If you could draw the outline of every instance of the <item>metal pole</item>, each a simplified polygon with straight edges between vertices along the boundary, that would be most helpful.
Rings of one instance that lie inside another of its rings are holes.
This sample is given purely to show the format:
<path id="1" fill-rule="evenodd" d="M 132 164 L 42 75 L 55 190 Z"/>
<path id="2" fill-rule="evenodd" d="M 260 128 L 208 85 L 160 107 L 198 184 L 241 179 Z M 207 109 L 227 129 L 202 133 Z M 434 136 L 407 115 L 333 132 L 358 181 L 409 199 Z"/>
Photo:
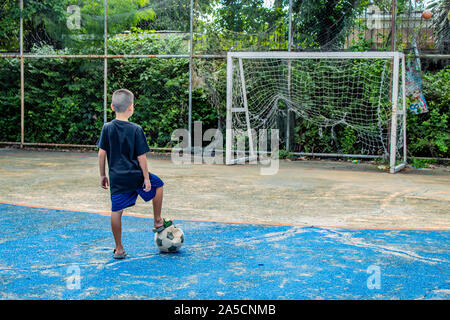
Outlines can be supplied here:
<path id="1" fill-rule="evenodd" d="M 392 2 L 392 15 L 391 34 L 391 51 L 395 51 L 396 41 L 396 35 L 395 37 L 396 31 L 396 26 L 397 8 L 397 2 L 398 1 L 394 0 Z"/>
<path id="2" fill-rule="evenodd" d="M 21 139 L 20 148 L 23 148 L 24 144 L 24 108 L 25 104 L 24 97 L 24 66 L 23 45 L 23 0 L 20 0 L 20 9 L 21 13 L 20 20 L 20 69 L 21 67 L 20 74 L 20 80 L 21 84 L 20 84 L 21 106 Z"/>
<path id="3" fill-rule="evenodd" d="M 189 58 L 190 54 L 173 54 L 161 55 L 158 54 L 154 55 L 109 55 L 105 57 L 108 59 L 152 59 L 156 58 L 160 59 L 181 58 Z M 44 59 L 42 58 L 51 59 L 57 58 L 70 59 L 104 59 L 105 55 L 57 55 L 59 54 L 51 55 L 27 54 L 23 53 L 24 59 Z M 431 59 L 450 59 L 450 54 L 416 54 L 416 58 Z M 227 59 L 227 54 L 219 55 L 203 55 L 192 55 L 193 58 L 216 59 Z M 331 55 L 324 55 L 320 52 L 316 52 L 308 56 L 297 56 L 304 58 L 316 59 L 318 57 L 337 57 L 334 53 Z M 0 53 L 0 58 L 21 58 L 20 52 L 17 54 L 4 54 Z M 377 58 L 375 55 L 365 56 L 365 52 L 358 52 L 361 56 L 361 58 Z M 354 58 L 360 58 L 356 54 Z M 379 59 L 386 56 L 378 56 Z M 349 59 L 353 57 L 345 56 Z M 262 56 L 258 58 L 267 58 Z"/>
<path id="4" fill-rule="evenodd" d="M 288 52 L 291 52 L 292 38 L 292 0 L 290 0 L 289 3 L 289 24 L 288 29 L 289 27 L 288 34 Z M 286 123 L 286 151 L 289 151 L 290 147 L 290 113 L 289 106 L 288 104 L 286 105 L 287 113 L 286 111 L 287 116 Z M 288 60 L 288 95 L 290 101 L 291 93 L 291 60 Z"/>
<path id="5" fill-rule="evenodd" d="M 107 0 L 104 0 L 104 56 L 105 54 L 104 61 L 104 113 L 104 123 L 108 122 L 107 121 L 107 99 L 108 83 L 107 85 L 108 79 L 108 61 L 107 57 L 108 51 L 108 46 L 107 42 L 108 38 L 107 23 L 107 8 L 108 4 Z"/>
<path id="6" fill-rule="evenodd" d="M 394 0 L 392 2 L 392 8 L 391 29 L 391 52 L 395 52 L 395 32 L 396 20 L 397 2 L 398 1 Z M 397 81 L 393 79 L 394 69 L 394 62 L 396 58 L 394 57 L 392 62 L 391 63 L 390 87 L 389 94 L 389 98 L 391 101 L 393 94 L 393 81 Z M 388 123 L 388 136 L 392 138 L 391 125 L 390 127 Z M 388 145 L 388 150 L 389 150 L 393 151 L 391 145 L 392 141 L 390 138 Z M 388 156 L 392 157 L 392 153 Z"/>
<path id="7" fill-rule="evenodd" d="M 240 75 L 242 94 L 245 113 L 247 128 L 248 139 L 249 141 L 250 155 L 253 156 L 255 155 L 255 147 L 253 143 L 253 138 L 251 129 L 251 125 L 249 115 L 247 97 L 246 82 L 244 72 L 242 59 L 240 57 L 239 61 L 239 65 Z"/>
<path id="8" fill-rule="evenodd" d="M 188 105 L 189 103 L 188 118 L 188 127 L 189 139 L 188 148 L 191 153 L 192 139 L 192 72 L 193 64 L 192 66 L 193 59 L 192 61 L 193 55 L 193 13 L 194 5 L 193 0 L 191 0 L 190 3 L 190 42 L 189 63 L 189 98 Z"/>
<path id="9" fill-rule="evenodd" d="M 398 100 L 399 78 L 399 54 L 396 54 L 393 60 L 393 78 L 392 101 L 392 113 L 390 137 L 390 161 L 389 159 L 390 167 L 390 173 L 395 173 L 396 162 L 397 140 L 397 128 L 398 122 L 397 124 L 398 114 L 397 116 L 398 108 Z"/>
<path id="10" fill-rule="evenodd" d="M 406 100 L 406 64 L 405 59 L 406 59 L 405 55 L 403 55 L 402 60 L 402 99 L 403 121 L 403 144 L 404 142 L 403 149 L 403 162 L 407 164 L 407 136 L 406 129 L 407 131 L 406 123 L 407 119 Z"/>
<path id="11" fill-rule="evenodd" d="M 160 59 L 181 58 L 188 58 L 191 56 L 188 54 L 157 54 L 145 55 L 123 54 L 121 55 L 107 55 L 106 58 L 109 59 L 151 59 L 156 58 Z M 37 58 L 35 59 L 44 58 L 51 59 L 55 58 L 76 59 L 105 59 L 105 54 L 95 55 L 73 55 L 61 54 L 63 55 L 55 54 L 23 54 L 24 58 Z M 227 55 L 225 54 L 209 55 L 199 54 L 197 55 L 193 54 L 192 56 L 193 58 L 216 59 L 225 59 L 226 61 Z M 20 58 L 20 52 L 16 54 L 6 53 L 0 53 L 0 58 Z M 429 57 L 433 56 L 441 57 L 445 57 L 445 55 L 430 55 Z M 447 57 L 450 58 L 450 55 Z"/>
<path id="12" fill-rule="evenodd" d="M 290 0 L 289 3 L 289 15 L 288 38 L 288 51 L 291 51 L 292 39 L 292 13 L 293 5 L 292 0 Z"/>
<path id="13" fill-rule="evenodd" d="M 233 64 L 232 66 L 233 61 L 231 56 L 228 52 L 226 68 L 227 66 L 227 75 L 226 98 L 226 155 L 226 164 L 228 165 L 232 163 L 232 141 L 233 137 L 232 130 L 232 106 L 233 78 Z"/>

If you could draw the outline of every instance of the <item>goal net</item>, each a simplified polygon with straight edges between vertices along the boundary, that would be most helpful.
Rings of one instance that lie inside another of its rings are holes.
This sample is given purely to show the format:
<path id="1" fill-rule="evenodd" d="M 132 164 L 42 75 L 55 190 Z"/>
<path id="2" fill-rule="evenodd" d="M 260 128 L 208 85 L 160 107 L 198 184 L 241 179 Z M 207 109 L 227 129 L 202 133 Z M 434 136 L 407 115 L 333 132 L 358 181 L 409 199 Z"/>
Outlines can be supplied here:
<path id="1" fill-rule="evenodd" d="M 227 63 L 227 101 L 226 164 L 234 164 L 256 159 L 259 153 L 265 152 L 258 147 L 258 132 L 278 129 L 279 137 L 279 147 L 295 154 L 323 156 L 329 155 L 353 157 L 382 158 L 389 160 L 390 172 L 393 173 L 403 168 L 406 163 L 405 58 L 402 53 L 394 52 L 229 52 Z"/>

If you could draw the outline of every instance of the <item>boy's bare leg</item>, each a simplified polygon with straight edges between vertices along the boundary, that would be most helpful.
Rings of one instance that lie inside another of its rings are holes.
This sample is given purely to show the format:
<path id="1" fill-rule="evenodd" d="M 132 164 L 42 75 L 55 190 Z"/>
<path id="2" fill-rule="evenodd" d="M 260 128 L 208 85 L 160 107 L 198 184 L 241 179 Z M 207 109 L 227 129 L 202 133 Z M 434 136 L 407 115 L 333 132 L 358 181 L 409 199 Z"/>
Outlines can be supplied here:
<path id="1" fill-rule="evenodd" d="M 161 215 L 163 196 L 163 187 L 160 187 L 156 188 L 156 194 L 152 201 L 153 203 L 154 223 L 154 228 L 159 227 L 163 225 L 163 218 L 162 220 Z"/>
<path id="2" fill-rule="evenodd" d="M 115 242 L 115 253 L 117 254 L 121 254 L 125 251 L 124 250 L 121 240 L 121 235 L 122 231 L 121 224 L 121 219 L 123 211 L 124 210 L 119 210 L 121 211 L 113 211 L 111 214 L 111 226 Z"/>

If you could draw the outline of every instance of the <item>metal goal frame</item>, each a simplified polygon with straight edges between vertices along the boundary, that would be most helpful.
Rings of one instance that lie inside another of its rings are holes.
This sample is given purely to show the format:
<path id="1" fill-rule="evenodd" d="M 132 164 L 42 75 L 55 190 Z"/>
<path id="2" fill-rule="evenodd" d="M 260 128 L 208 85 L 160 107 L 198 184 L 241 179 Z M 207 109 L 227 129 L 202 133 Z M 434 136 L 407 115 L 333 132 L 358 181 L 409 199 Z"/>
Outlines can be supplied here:
<path id="1" fill-rule="evenodd" d="M 245 77 L 243 70 L 243 59 L 284 59 L 288 60 L 301 59 L 392 59 L 392 85 L 391 98 L 392 106 L 390 136 L 390 148 L 388 156 L 389 160 L 389 173 L 395 173 L 406 167 L 407 159 L 406 128 L 406 76 L 405 55 L 400 52 L 306 52 L 287 52 L 227 52 L 227 59 L 226 121 L 226 164 L 229 165 L 255 160 L 258 154 L 252 138 L 252 130 L 249 118 L 249 113 L 246 94 Z M 232 147 L 233 139 L 233 114 L 243 112 L 245 113 L 249 146 L 248 153 L 239 158 L 234 158 Z M 234 59 L 237 59 L 240 76 L 241 88 L 243 96 L 243 107 L 236 107 L 232 105 L 233 101 L 232 97 L 233 91 Z M 397 146 L 398 140 L 397 133 L 399 117 L 404 117 L 402 122 L 403 142 L 403 149 L 402 162 L 397 166 Z M 402 104 L 398 105 L 400 99 Z M 351 156 L 343 154 L 341 156 Z"/>

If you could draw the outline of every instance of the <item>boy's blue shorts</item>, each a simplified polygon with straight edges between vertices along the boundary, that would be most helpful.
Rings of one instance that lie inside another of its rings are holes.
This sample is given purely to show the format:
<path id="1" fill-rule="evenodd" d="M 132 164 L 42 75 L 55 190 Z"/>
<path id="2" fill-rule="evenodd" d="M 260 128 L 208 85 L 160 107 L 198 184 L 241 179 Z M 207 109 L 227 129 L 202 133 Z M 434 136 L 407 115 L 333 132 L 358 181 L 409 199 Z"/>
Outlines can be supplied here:
<path id="1" fill-rule="evenodd" d="M 157 176 L 151 173 L 150 177 L 151 189 L 148 193 L 143 190 L 143 187 L 134 191 L 126 193 L 118 194 L 111 195 L 112 211 L 119 211 L 128 207 L 134 206 L 136 202 L 138 195 L 146 202 L 151 200 L 155 197 L 156 193 L 156 188 L 161 187 L 164 185 L 163 181 Z"/>

